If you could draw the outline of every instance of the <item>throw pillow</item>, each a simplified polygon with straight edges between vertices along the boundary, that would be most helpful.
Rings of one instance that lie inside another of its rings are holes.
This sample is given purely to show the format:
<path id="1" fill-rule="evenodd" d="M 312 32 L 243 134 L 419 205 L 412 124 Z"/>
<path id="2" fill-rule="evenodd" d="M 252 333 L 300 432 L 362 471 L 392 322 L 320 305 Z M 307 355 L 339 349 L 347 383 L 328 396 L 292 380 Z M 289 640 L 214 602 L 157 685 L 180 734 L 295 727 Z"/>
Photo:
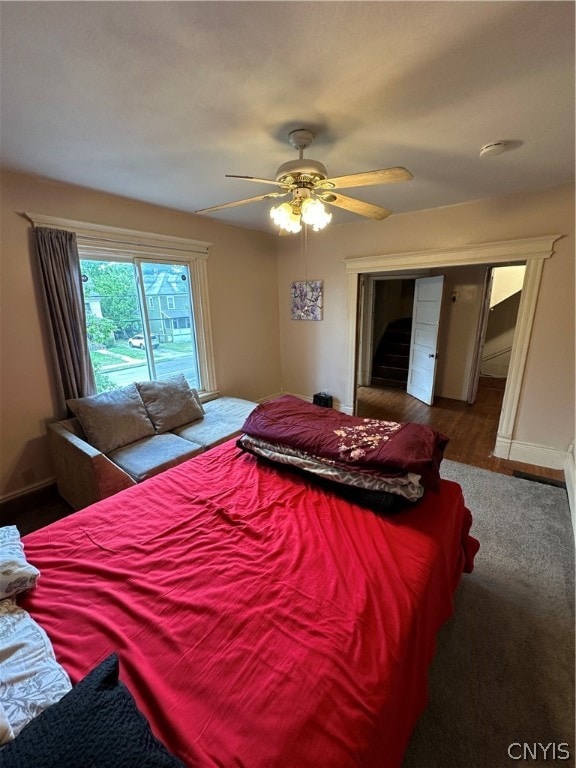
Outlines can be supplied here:
<path id="1" fill-rule="evenodd" d="M 115 449 L 154 434 L 154 427 L 149 418 L 135 383 L 122 388 L 87 397 L 67 400 L 66 404 L 77 416 L 89 442 L 104 454 L 108 454 Z"/>
<path id="2" fill-rule="evenodd" d="M 153 734 L 146 719 L 138 709 L 130 692 L 118 678 L 119 666 L 117 654 L 111 654 L 57 703 L 50 707 L 29 723 L 14 740 L 2 747 L 0 761 L 2 768 L 120 768 L 185 768 Z"/>
<path id="3" fill-rule="evenodd" d="M 0 599 L 12 596 L 29 589 L 35 585 L 40 573 L 37 568 L 27 562 L 25 555 L 18 528 L 12 525 L 0 527 Z"/>
<path id="4" fill-rule="evenodd" d="M 149 417 L 155 428 L 156 433 L 164 433 L 182 425 L 202 419 L 204 415 L 204 410 L 201 404 L 196 391 L 191 389 L 184 375 L 178 374 L 161 381 L 145 381 L 137 383 L 137 387 L 143 401 Z"/>

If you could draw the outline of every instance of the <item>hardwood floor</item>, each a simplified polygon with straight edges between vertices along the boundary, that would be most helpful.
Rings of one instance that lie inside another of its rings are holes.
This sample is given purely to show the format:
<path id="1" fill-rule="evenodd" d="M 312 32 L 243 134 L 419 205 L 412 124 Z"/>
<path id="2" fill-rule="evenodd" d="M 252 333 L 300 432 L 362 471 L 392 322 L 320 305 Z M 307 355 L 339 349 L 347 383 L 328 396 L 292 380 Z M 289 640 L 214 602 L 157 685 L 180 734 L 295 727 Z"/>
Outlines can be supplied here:
<path id="1" fill-rule="evenodd" d="M 481 381 L 476 402 L 472 405 L 462 401 L 445 398 L 436 398 L 432 406 L 428 406 L 399 389 L 381 389 L 374 387 L 359 387 L 357 393 L 357 415 L 365 417 L 424 423 L 447 435 L 450 439 L 445 451 L 445 458 L 508 475 L 520 472 L 547 480 L 565 482 L 563 471 L 497 458 L 492 455 L 495 443 L 504 390 L 494 382 Z"/>
<path id="2" fill-rule="evenodd" d="M 30 533 L 74 512 L 72 508 L 58 495 L 56 484 L 32 492 L 0 504 L 0 526 L 16 525 L 21 535 Z"/>

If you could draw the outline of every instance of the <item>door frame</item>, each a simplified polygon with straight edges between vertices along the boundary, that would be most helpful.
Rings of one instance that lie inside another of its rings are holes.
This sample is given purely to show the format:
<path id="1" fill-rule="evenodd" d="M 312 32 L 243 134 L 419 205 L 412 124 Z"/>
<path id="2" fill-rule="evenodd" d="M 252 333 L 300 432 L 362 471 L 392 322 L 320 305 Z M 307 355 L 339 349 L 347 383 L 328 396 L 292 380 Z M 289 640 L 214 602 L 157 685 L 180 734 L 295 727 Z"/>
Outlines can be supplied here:
<path id="1" fill-rule="evenodd" d="M 471 265 L 501 265 L 526 262 L 526 270 L 514 337 L 509 370 L 503 400 L 494 453 L 499 458 L 509 458 L 524 375 L 539 288 L 545 259 L 552 257 L 554 243 L 563 235 L 553 234 L 530 238 L 475 244 L 452 248 L 358 257 L 348 257 L 344 260 L 348 283 L 348 331 L 347 354 L 346 398 L 351 410 L 356 411 L 358 286 L 360 275 L 370 273 L 383 273 L 403 270 L 441 268 Z"/>

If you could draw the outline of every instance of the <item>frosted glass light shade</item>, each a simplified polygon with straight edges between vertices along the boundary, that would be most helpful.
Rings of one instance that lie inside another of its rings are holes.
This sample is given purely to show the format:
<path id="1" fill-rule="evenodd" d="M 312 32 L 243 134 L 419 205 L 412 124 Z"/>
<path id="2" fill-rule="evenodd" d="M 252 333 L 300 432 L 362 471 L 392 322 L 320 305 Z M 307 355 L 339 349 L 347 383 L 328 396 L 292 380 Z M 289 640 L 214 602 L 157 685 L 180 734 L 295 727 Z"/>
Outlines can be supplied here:
<path id="1" fill-rule="evenodd" d="M 293 233 L 297 233 L 301 231 L 301 227 L 300 216 L 294 213 L 289 203 L 283 203 L 276 207 L 272 207 L 270 211 L 270 215 L 276 225 L 288 232 Z"/>
<path id="2" fill-rule="evenodd" d="M 315 231 L 319 231 L 328 225 L 332 218 L 332 214 L 327 212 L 321 201 L 313 198 L 306 198 L 302 204 L 302 220 L 311 227 Z"/>

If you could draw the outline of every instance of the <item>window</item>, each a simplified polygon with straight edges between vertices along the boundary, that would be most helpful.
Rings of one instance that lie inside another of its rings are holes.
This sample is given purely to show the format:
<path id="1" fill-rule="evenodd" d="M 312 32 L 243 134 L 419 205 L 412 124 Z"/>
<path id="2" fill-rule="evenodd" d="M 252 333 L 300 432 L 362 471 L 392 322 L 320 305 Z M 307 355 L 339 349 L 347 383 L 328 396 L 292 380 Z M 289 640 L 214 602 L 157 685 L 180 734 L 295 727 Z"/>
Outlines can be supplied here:
<path id="1" fill-rule="evenodd" d="M 91 257 L 85 258 L 80 246 L 80 261 L 85 302 L 99 310 L 86 315 L 86 327 L 90 353 L 99 392 L 123 386 L 133 381 L 166 378 L 176 373 L 184 373 L 190 386 L 200 390 L 204 389 L 199 362 L 195 331 L 192 327 L 193 303 L 189 265 L 184 262 L 120 258 L 114 260 Z M 154 296 L 163 296 L 165 302 L 154 302 Z M 163 303 L 168 309 L 160 308 Z"/>
<path id="2" fill-rule="evenodd" d="M 181 371 L 206 400 L 217 395 L 208 295 L 207 262 L 210 243 L 189 239 L 74 221 L 36 214 L 25 214 L 35 226 L 50 227 L 75 232 L 79 251 L 86 312 L 86 330 L 91 356 L 95 366 L 99 392 L 142 379 L 163 379 Z"/>

